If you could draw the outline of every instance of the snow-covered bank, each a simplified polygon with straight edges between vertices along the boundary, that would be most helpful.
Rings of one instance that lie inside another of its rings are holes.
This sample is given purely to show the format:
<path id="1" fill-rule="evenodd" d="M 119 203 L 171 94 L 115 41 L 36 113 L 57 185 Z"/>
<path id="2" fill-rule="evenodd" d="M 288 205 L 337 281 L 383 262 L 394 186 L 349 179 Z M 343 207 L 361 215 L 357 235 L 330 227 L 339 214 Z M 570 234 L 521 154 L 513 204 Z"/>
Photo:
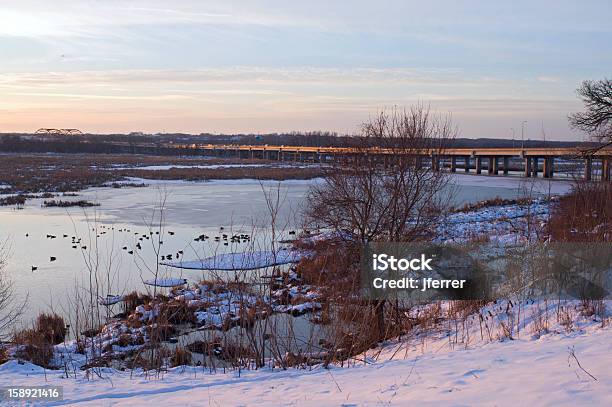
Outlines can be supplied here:
<path id="1" fill-rule="evenodd" d="M 521 176 L 489 176 L 483 175 L 455 173 L 451 175 L 451 183 L 460 187 L 483 187 L 506 188 L 520 189 L 532 195 L 539 194 L 565 194 L 570 191 L 573 183 L 572 180 L 563 179 L 525 178 Z"/>
<path id="2" fill-rule="evenodd" d="M 527 236 L 528 225 L 536 225 L 537 230 L 542 230 L 545 223 L 550 215 L 552 202 L 546 199 L 540 198 L 526 204 L 517 203 L 484 207 L 475 210 L 461 211 L 449 214 L 443 218 L 437 229 L 437 241 L 441 242 L 450 241 L 463 241 L 484 236 L 497 240 L 519 242 Z"/>
<path id="3" fill-rule="evenodd" d="M 279 250 L 275 252 L 269 251 L 258 252 L 232 253 L 222 254 L 199 260 L 171 262 L 163 262 L 160 264 L 176 268 L 202 270 L 223 270 L 227 271 L 236 270 L 250 270 L 291 263 L 296 263 L 306 254 L 302 252 L 291 250 Z"/>
<path id="4" fill-rule="evenodd" d="M 159 171 L 174 169 L 219 169 L 242 168 L 301 168 L 299 169 L 308 168 L 319 167 L 319 164 L 304 164 L 282 163 L 269 163 L 261 164 L 245 163 L 243 164 L 211 164 L 205 165 L 201 164 L 185 165 L 174 164 L 162 165 L 132 166 L 112 166 L 108 169 L 115 170 L 136 170 Z"/>
<path id="5" fill-rule="evenodd" d="M 210 374 L 203 368 L 175 368 L 158 378 L 110 370 L 103 379 L 95 377 L 88 381 L 81 371 L 77 379 L 63 377 L 63 372 L 44 370 L 28 363 L 21 365 L 14 360 L 0 366 L 0 386 L 15 385 L 63 385 L 64 402 L 48 402 L 41 405 L 138 406 L 167 405 L 273 406 L 284 405 L 316 406 L 423 405 L 429 406 L 454 405 L 543 406 L 612 405 L 612 371 L 609 367 L 609 357 L 612 353 L 611 328 L 592 327 L 567 334 L 551 334 L 535 339 L 527 335 L 524 339 L 500 341 L 463 348 L 450 349 L 448 337 L 429 344 L 424 352 L 419 343 L 397 353 L 391 344 L 377 361 L 367 356 L 366 361 L 350 368 L 274 371 L 268 370 Z M 592 379 L 578 364 L 582 367 L 598 380 Z M 572 349 L 576 357 L 571 356 Z"/>

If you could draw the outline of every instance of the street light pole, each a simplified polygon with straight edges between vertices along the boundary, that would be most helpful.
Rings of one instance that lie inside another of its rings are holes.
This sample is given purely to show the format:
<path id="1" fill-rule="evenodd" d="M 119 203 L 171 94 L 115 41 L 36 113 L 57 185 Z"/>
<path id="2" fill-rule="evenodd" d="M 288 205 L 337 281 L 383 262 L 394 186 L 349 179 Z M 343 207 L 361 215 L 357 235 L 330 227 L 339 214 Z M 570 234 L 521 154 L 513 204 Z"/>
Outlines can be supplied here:
<path id="1" fill-rule="evenodd" d="M 524 148 L 524 126 L 527 122 L 528 121 L 523 121 L 521 124 L 521 139 L 522 143 L 521 148 Z"/>

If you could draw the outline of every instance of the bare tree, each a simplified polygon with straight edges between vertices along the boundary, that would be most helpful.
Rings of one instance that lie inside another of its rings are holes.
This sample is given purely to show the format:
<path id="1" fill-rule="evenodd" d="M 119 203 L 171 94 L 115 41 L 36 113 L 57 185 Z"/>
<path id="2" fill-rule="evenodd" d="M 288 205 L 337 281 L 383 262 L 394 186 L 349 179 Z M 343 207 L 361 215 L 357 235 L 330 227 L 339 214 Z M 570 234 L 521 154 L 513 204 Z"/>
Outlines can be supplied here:
<path id="1" fill-rule="evenodd" d="M 597 81 L 585 80 L 577 90 L 578 96 L 582 99 L 586 110 L 582 112 L 575 113 L 569 116 L 570 125 L 574 128 L 585 132 L 589 134 L 595 139 L 608 145 L 612 144 L 612 79 L 604 79 Z"/>
<path id="2" fill-rule="evenodd" d="M 7 275 L 5 270 L 6 258 L 6 242 L 4 243 L 0 243 L 0 340 L 3 340 L 9 333 L 11 327 L 18 321 L 24 310 L 27 303 L 27 297 L 19 300 L 15 297 L 15 293 L 13 283 Z"/>
<path id="3" fill-rule="evenodd" d="M 406 241 L 417 240 L 426 235 L 435 221 L 444 198 L 442 191 L 447 183 L 449 177 L 441 171 L 441 156 L 447 141 L 455 137 L 456 131 L 449 117 L 432 114 L 428 108 L 419 105 L 406 110 L 384 111 L 364 125 L 359 145 L 352 154 L 327 173 L 323 182 L 311 188 L 308 198 L 307 219 L 319 227 L 330 229 L 341 235 L 349 234 L 350 239 L 363 243 L 375 241 Z"/>
<path id="4" fill-rule="evenodd" d="M 328 172 L 322 183 L 312 187 L 308 196 L 306 214 L 307 221 L 317 227 L 333 231 L 336 236 L 344 236 L 350 245 L 361 247 L 369 242 L 409 242 L 429 239 L 437 221 L 445 199 L 444 191 L 449 178 L 442 170 L 441 156 L 448 141 L 456 136 L 457 131 L 449 117 L 431 113 L 428 107 L 418 105 L 404 110 L 383 111 L 363 126 L 358 146 L 354 148 L 353 153 Z M 379 340 L 385 337 L 384 309 L 386 301 L 378 300 L 371 303 L 374 308 Z"/>

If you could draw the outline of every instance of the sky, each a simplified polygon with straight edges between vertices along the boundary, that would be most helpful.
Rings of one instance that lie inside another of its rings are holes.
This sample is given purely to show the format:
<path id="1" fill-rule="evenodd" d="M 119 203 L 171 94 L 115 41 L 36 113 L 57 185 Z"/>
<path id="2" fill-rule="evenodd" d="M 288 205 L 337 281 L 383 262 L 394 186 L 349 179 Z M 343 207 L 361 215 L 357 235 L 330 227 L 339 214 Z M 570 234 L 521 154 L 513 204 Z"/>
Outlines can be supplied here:
<path id="1" fill-rule="evenodd" d="M 534 139 L 583 140 L 585 136 L 568 128 L 567 115 L 583 107 L 574 90 L 585 80 L 612 76 L 612 1 L 594 1 L 336 1 L 112 1 L 90 0 L 19 1 L 0 4 L 0 132 L 32 132 L 41 127 L 74 128 L 93 133 L 123 132 L 252 133 L 325 130 L 354 134 L 361 124 L 381 110 L 424 103 L 440 114 L 450 114 L 462 137 L 530 138 Z"/>

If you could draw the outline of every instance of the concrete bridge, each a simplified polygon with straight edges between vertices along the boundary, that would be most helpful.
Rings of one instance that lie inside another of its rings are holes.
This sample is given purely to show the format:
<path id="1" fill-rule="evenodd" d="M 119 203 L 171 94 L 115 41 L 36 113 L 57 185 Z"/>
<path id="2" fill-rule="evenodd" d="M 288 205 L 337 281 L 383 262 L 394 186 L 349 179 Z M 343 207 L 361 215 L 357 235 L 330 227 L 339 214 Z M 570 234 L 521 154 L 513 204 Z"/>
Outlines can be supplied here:
<path id="1" fill-rule="evenodd" d="M 612 148 L 607 148 L 592 152 L 577 148 L 450 148 L 448 149 L 432 149 L 412 150 L 405 155 L 414 156 L 416 165 L 428 165 L 435 170 L 447 168 L 452 172 L 459 170 L 481 174 L 486 171 L 487 175 L 508 175 L 510 171 L 520 171 L 524 177 L 537 177 L 540 172 L 544 178 L 553 178 L 557 168 L 555 161 L 572 160 L 580 164 L 584 179 L 591 180 L 596 172 L 601 180 L 610 181 L 610 176 L 612 161 Z M 286 146 L 264 145 L 194 145 L 174 145 L 175 148 L 197 149 L 213 155 L 244 158 L 258 158 L 270 160 L 291 161 L 329 162 L 340 158 L 349 159 L 373 159 L 384 165 L 392 165 L 394 159 L 402 155 L 397 149 L 370 148 L 366 150 L 354 148 L 333 147 Z"/>

